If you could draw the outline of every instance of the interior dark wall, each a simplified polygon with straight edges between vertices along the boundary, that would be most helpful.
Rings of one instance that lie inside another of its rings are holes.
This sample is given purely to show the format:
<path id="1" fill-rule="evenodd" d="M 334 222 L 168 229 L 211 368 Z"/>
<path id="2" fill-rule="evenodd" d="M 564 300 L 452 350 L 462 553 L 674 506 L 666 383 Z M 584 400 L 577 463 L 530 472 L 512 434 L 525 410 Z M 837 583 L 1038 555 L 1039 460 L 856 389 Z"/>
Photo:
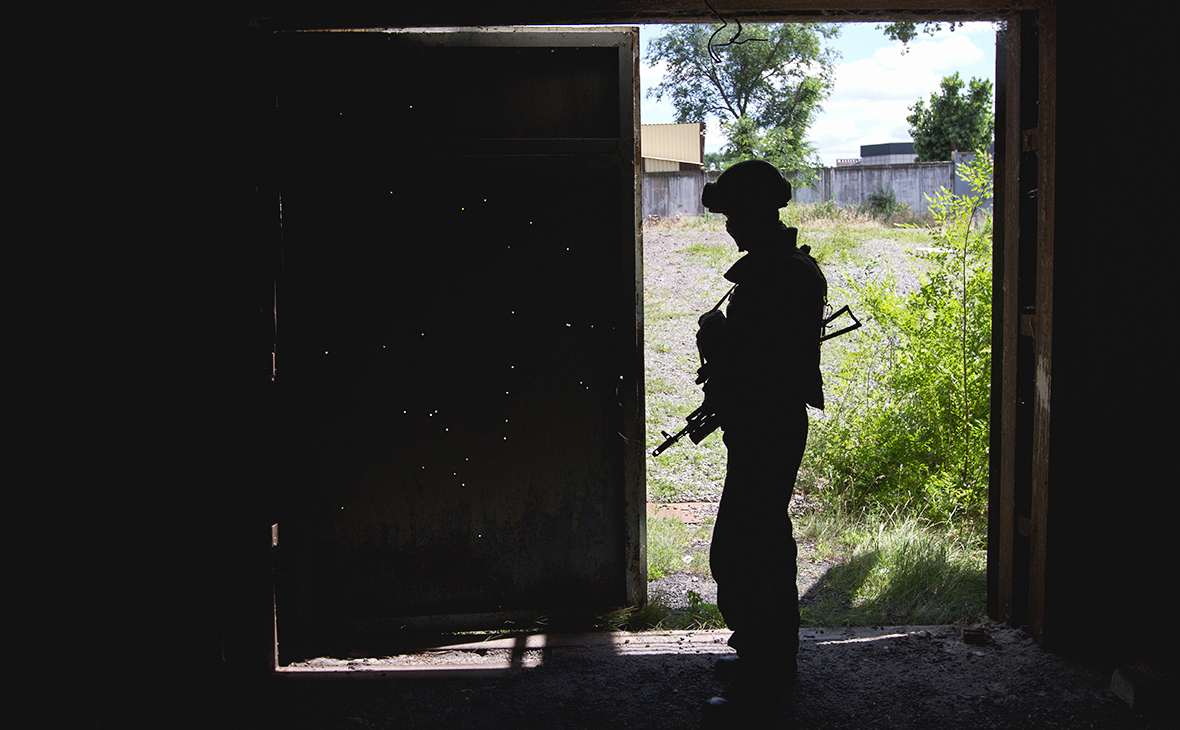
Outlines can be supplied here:
<path id="1" fill-rule="evenodd" d="M 1165 596 L 1171 571 L 1170 536 L 1176 515 L 1175 476 L 1172 464 L 1176 386 L 1171 344 L 1175 256 L 1159 228 L 1173 202 L 1157 152 L 1171 133 L 1158 105 L 1158 75 L 1167 41 L 1151 23 L 1137 23 L 1115 33 L 1103 29 L 1103 20 L 1078 8 L 1062 9 L 1059 17 L 1056 208 L 1050 493 L 1046 604 L 1046 644 L 1070 652 L 1175 661 L 1176 635 L 1156 622 L 1166 622 Z"/>
<path id="2" fill-rule="evenodd" d="M 36 701 L 33 727 L 151 726 L 163 708 L 191 707 L 194 727 L 216 713 L 231 694 L 222 683 L 228 676 L 265 674 L 265 562 L 266 494 L 272 469 L 266 396 L 265 266 L 255 244 L 267 229 L 256 217 L 258 155 L 266 130 L 255 125 L 250 32 L 240 18 L 201 13 L 165 17 L 103 12 L 94 17 L 62 16 L 16 46 L 16 188 L 13 195 L 14 417 L 20 432 L 14 451 L 11 540 L 27 655 L 55 654 L 85 668 L 81 675 L 36 681 L 57 700 L 19 691 L 17 696 Z M 1147 195 L 1157 159 L 1146 153 L 1167 147 L 1156 109 L 1158 68 L 1136 35 L 1099 52 L 1090 39 L 1109 38 L 1109 19 L 1083 15 L 1063 9 L 1060 26 L 1052 481 L 1054 490 L 1048 603 L 1064 645 L 1077 649 L 1090 637 L 1110 654 L 1175 643 L 1151 630 L 1165 616 L 1159 585 L 1170 577 L 1169 533 L 1175 501 L 1170 448 L 1175 385 L 1165 339 L 1172 330 L 1172 269 L 1154 256 L 1172 253 L 1155 226 L 1169 211 Z"/>
<path id="3" fill-rule="evenodd" d="M 20 550 L 22 629 L 30 654 L 57 656 L 79 668 L 79 677 L 64 683 L 37 682 L 50 696 L 20 692 L 35 726 L 67 727 L 151 725 L 155 710 L 191 696 L 197 715 L 217 710 L 211 680 L 234 662 L 221 662 L 224 635 L 228 660 L 242 649 L 235 636 L 266 639 L 255 610 L 266 605 L 259 593 L 260 497 L 268 472 L 263 379 L 268 357 L 260 342 L 253 166 L 260 130 L 251 125 L 247 28 L 236 19 L 103 14 L 64 16 L 28 29 L 17 47 L 17 167 L 15 288 L 19 398 L 14 416 L 19 432 L 12 486 L 17 498 L 10 538 Z"/>

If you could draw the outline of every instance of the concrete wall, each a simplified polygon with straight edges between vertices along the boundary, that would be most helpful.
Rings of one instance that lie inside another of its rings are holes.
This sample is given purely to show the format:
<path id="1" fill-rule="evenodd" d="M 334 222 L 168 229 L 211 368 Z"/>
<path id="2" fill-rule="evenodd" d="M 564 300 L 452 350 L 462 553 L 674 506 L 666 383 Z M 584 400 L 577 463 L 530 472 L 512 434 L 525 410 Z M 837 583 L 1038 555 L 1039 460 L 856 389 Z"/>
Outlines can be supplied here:
<path id="1" fill-rule="evenodd" d="M 955 174 L 952 189 L 955 194 L 963 196 L 970 195 L 972 191 L 969 183 Z M 973 153 L 964 154 L 957 151 L 952 152 L 954 165 L 965 165 L 969 163 L 977 156 Z M 990 199 L 984 202 L 984 208 L 990 208 L 992 202 Z M 994 157 L 994 143 L 990 152 Z"/>
<path id="2" fill-rule="evenodd" d="M 705 212 L 700 204 L 701 194 L 705 180 L 705 174 L 700 171 L 680 171 L 676 172 L 646 172 L 643 177 L 642 204 L 642 212 L 644 219 L 655 215 L 665 219 L 677 216 L 695 216 Z"/>
<path id="3" fill-rule="evenodd" d="M 866 204 L 870 195 L 879 189 L 892 190 L 898 202 L 906 204 L 914 211 L 923 211 L 930 205 L 924 196 L 934 196 L 942 187 L 963 195 L 970 193 L 967 185 L 954 172 L 956 162 L 945 162 L 892 165 L 864 165 L 822 168 L 812 188 L 793 184 L 793 200 L 801 205 L 833 200 L 841 206 L 856 206 Z M 699 201 L 702 188 L 706 182 L 716 180 L 720 173 L 710 170 L 701 172 L 693 171 L 645 173 L 643 180 L 643 214 L 645 218 L 654 215 L 664 218 L 704 213 Z M 971 160 L 971 156 L 960 156 L 959 164 Z"/>
<path id="4" fill-rule="evenodd" d="M 903 165 L 864 165 L 830 168 L 823 168 L 813 187 L 807 188 L 795 186 L 793 198 L 797 203 L 808 204 L 832 200 L 841 205 L 862 205 L 868 202 L 869 196 L 878 189 L 893 190 L 898 202 L 906 204 L 916 211 L 925 209 L 928 204 L 923 195 L 936 193 L 942 186 L 952 190 L 955 178 L 953 162 L 939 162 L 935 163 L 915 163 Z"/>

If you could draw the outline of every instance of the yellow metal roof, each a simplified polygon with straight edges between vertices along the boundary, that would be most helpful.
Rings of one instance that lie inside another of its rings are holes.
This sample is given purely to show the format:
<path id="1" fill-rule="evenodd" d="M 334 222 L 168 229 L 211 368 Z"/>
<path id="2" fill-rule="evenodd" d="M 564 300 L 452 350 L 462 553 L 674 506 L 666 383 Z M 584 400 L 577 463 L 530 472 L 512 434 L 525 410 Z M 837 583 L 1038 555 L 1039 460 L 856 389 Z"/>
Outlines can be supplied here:
<path id="1" fill-rule="evenodd" d="M 703 145 L 704 123 L 699 123 L 641 125 L 641 148 L 643 158 L 679 162 L 703 165 Z"/>

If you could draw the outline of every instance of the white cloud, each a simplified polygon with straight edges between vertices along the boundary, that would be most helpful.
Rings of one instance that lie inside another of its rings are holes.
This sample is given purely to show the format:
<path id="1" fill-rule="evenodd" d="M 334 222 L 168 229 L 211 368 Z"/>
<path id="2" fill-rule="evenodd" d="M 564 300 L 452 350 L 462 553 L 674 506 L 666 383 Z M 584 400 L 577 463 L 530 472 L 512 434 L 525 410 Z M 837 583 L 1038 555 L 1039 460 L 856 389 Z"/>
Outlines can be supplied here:
<path id="1" fill-rule="evenodd" d="M 904 52 L 900 43 L 896 43 L 878 50 L 874 57 L 883 67 L 893 70 L 920 69 L 944 69 L 967 65 L 977 62 L 984 57 L 984 52 L 975 44 L 970 36 L 964 33 L 951 33 L 944 35 L 912 41 L 908 52 Z"/>
<path id="2" fill-rule="evenodd" d="M 876 57 L 838 65 L 836 71 L 833 92 L 829 98 L 830 104 L 846 100 L 913 99 L 933 83 L 936 87 L 940 76 L 931 69 L 917 66 L 903 69 L 889 67 Z"/>
<path id="3" fill-rule="evenodd" d="M 825 164 L 834 164 L 836 159 L 858 157 L 860 145 L 910 140 L 906 118 L 913 103 L 938 91 L 943 77 L 986 60 L 987 53 L 975 42 L 991 42 L 990 25 L 984 25 L 985 34 L 969 34 L 965 28 L 953 33 L 945 30 L 933 37 L 923 36 L 911 42 L 909 51 L 902 54 L 902 44 L 888 41 L 870 57 L 839 64 L 836 69 L 835 86 L 809 136 Z"/>

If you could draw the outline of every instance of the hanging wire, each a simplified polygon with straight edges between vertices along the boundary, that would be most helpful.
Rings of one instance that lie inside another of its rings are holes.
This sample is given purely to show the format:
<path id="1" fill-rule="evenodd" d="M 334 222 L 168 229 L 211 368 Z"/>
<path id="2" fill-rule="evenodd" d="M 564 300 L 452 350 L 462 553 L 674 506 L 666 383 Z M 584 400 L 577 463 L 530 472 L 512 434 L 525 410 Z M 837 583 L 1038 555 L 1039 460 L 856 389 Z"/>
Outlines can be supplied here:
<path id="1" fill-rule="evenodd" d="M 769 42 L 767 38 L 747 38 L 739 40 L 743 30 L 740 20 L 735 18 L 735 22 L 737 26 L 737 31 L 726 43 L 714 44 L 714 39 L 730 24 L 713 7 L 708 0 L 704 0 L 705 4 L 722 25 L 710 36 L 707 46 L 709 54 L 715 64 L 719 64 L 722 60 L 720 52 L 715 49 L 731 45 L 740 45 L 751 41 L 764 42 Z"/>

